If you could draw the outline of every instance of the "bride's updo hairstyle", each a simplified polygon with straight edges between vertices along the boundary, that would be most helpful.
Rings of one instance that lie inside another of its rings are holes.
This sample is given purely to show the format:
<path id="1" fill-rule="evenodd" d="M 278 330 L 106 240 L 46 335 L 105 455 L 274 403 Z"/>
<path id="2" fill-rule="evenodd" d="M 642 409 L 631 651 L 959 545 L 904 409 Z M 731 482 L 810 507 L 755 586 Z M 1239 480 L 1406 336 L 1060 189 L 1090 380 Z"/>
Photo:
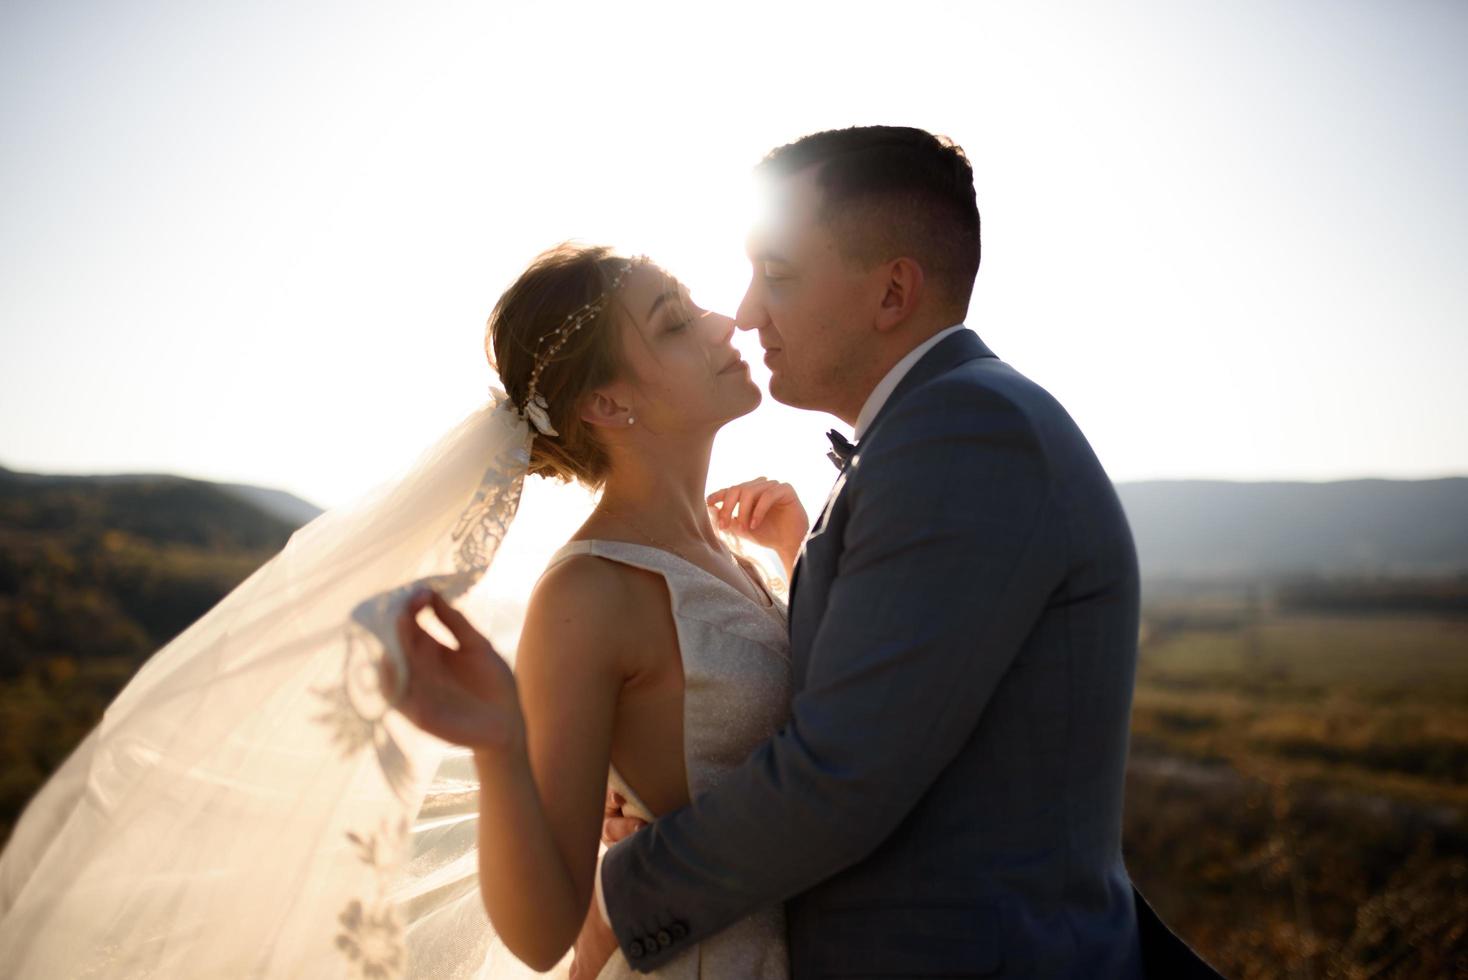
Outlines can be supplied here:
<path id="1" fill-rule="evenodd" d="M 607 294 L 633 261 L 608 248 L 564 243 L 541 253 L 500 298 L 488 320 L 485 351 L 507 394 L 520 409 L 526 409 L 531 379 L 538 360 L 543 361 L 535 392 L 546 400 L 548 418 L 557 436 L 537 435 L 532 442 L 529 472 L 566 481 L 576 480 L 593 491 L 603 484 L 611 461 L 592 427 L 581 419 L 577 404 L 583 394 L 617 378 L 621 370 L 619 321 L 621 304 Z M 599 303 L 593 315 L 566 337 L 548 358 L 544 355 L 559 342 L 554 335 L 590 304 Z"/>

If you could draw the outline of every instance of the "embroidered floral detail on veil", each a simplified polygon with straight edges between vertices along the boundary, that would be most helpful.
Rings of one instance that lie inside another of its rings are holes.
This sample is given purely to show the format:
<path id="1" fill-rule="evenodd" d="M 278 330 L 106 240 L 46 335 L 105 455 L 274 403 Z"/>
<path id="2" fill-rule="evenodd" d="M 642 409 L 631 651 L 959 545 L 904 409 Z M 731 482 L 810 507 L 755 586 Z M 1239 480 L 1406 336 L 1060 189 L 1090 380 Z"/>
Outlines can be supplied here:
<path id="1" fill-rule="evenodd" d="M 342 930 L 337 934 L 336 945 L 368 980 L 385 980 L 400 975 L 405 959 L 401 925 L 387 897 L 392 873 L 397 866 L 408 836 L 408 825 L 404 817 L 394 827 L 383 826 L 379 832 L 364 838 L 350 831 L 346 836 L 356 849 L 360 860 L 376 872 L 378 892 L 373 902 L 367 905 L 360 899 L 352 899 L 338 917 Z"/>
<path id="2" fill-rule="evenodd" d="M 370 747 L 375 753 L 381 774 L 401 805 L 399 823 L 370 834 L 345 833 L 361 860 L 373 869 L 378 888 L 374 899 L 352 898 L 340 913 L 336 945 L 366 980 L 387 980 L 400 975 L 406 964 L 401 925 L 386 895 L 406 842 L 414 776 L 411 765 L 385 722 L 407 686 L 406 660 L 397 642 L 396 619 L 407 600 L 422 587 L 432 588 L 450 602 L 463 596 L 483 577 L 512 522 L 517 509 L 530 456 L 530 428 L 502 392 L 492 392 L 498 399 L 494 414 L 515 433 L 496 454 L 449 534 L 454 571 L 422 577 L 369 597 L 354 608 L 344 628 L 345 651 L 341 683 L 313 690 L 325 706 L 315 719 L 330 728 L 332 741 L 347 760 Z"/>
<path id="3" fill-rule="evenodd" d="M 523 486 L 523 479 L 530 462 L 528 431 L 525 443 L 506 447 L 487 470 L 473 499 L 464 511 L 452 533 L 452 538 L 459 543 L 457 558 L 459 570 L 475 573 L 476 579 L 488 568 L 514 517 Z"/>

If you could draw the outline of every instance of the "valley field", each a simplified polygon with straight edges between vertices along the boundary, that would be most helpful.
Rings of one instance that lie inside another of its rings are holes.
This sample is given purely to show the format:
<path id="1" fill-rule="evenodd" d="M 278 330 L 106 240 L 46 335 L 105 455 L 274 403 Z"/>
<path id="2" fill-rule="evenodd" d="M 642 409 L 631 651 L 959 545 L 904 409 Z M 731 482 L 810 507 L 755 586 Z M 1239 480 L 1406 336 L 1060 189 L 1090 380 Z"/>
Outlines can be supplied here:
<path id="1" fill-rule="evenodd" d="M 1385 613 L 1323 615 L 1275 606 L 1255 593 L 1234 597 L 1204 594 L 1158 600 L 1147 604 L 1134 710 L 1125 831 L 1126 856 L 1135 881 L 1172 928 L 1230 977 L 1468 977 L 1468 618 Z"/>

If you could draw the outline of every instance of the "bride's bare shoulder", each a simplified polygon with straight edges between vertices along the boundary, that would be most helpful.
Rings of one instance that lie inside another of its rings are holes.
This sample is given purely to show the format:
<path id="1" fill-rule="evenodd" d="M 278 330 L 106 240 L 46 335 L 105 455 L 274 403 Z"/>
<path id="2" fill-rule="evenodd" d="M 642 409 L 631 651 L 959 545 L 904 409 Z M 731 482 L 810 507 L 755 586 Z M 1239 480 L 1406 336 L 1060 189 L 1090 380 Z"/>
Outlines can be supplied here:
<path id="1" fill-rule="evenodd" d="M 638 650 L 651 615 L 655 614 L 659 605 L 667 609 L 668 597 L 660 575 L 590 554 L 569 556 L 545 572 L 531 594 L 521 646 L 529 639 L 533 648 L 556 648 L 552 656 L 586 657 L 623 659 Z"/>
<path id="2" fill-rule="evenodd" d="M 532 593 L 531 606 L 540 604 L 566 613 L 577 607 L 585 608 L 588 613 L 614 608 L 618 602 L 626 599 L 632 584 L 626 566 L 590 553 L 572 555 L 561 560 L 543 574 Z"/>

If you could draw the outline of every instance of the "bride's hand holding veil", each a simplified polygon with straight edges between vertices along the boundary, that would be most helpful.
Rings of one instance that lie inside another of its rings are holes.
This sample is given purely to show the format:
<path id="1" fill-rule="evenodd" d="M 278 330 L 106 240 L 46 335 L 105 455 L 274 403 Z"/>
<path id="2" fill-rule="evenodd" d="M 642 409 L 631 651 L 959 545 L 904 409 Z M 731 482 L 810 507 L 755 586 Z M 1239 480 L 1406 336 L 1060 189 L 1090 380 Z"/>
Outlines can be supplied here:
<path id="1" fill-rule="evenodd" d="M 404 716 L 424 730 L 445 741 L 478 750 L 523 749 L 525 728 L 513 672 L 490 643 L 462 614 L 431 589 L 414 594 L 397 621 L 397 634 L 408 665 L 407 687 L 398 708 Z M 458 648 L 448 647 L 429 634 L 417 620 L 418 613 L 430 607 L 458 643 Z M 390 660 L 383 667 L 390 672 Z"/>

